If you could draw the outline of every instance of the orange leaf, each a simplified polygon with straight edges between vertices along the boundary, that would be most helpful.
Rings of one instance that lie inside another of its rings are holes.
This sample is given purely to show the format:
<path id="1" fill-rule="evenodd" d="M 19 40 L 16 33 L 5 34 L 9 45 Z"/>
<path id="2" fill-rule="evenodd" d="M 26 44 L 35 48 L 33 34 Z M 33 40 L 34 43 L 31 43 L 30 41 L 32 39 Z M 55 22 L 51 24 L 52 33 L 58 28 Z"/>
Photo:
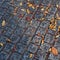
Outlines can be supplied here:
<path id="1" fill-rule="evenodd" d="M 54 46 L 53 48 L 52 46 L 51 51 L 53 54 L 54 55 L 58 55 L 58 51 Z"/>

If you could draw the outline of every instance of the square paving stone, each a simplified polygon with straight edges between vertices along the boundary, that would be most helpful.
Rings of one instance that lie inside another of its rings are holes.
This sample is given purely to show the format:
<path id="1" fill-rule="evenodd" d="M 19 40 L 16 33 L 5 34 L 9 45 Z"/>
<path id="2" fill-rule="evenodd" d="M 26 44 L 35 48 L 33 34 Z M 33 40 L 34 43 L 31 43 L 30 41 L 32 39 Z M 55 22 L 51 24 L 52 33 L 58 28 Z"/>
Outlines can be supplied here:
<path id="1" fill-rule="evenodd" d="M 17 25 L 16 20 L 13 18 L 11 18 L 8 23 L 9 25 L 7 26 L 13 29 L 15 29 Z"/>
<path id="2" fill-rule="evenodd" d="M 45 60 L 45 53 L 43 53 L 43 51 L 39 49 L 37 52 L 36 57 L 35 55 L 35 60 Z"/>
<path id="3" fill-rule="evenodd" d="M 31 58 L 29 57 L 31 53 L 30 54 L 27 50 L 27 52 L 25 52 L 22 58 L 22 60 L 33 60 L 31 59 L 35 56 L 34 55 L 33 53 Z"/>
<path id="4" fill-rule="evenodd" d="M 54 60 L 59 60 L 56 55 L 55 57 L 52 53 L 49 55 L 49 59 Z"/>
<path id="5" fill-rule="evenodd" d="M 6 14 L 2 17 L 8 22 L 9 20 L 12 16 L 12 15 L 8 13 L 4 13 Z"/>
<path id="6" fill-rule="evenodd" d="M 33 53 L 35 53 L 37 51 L 38 47 L 36 45 L 32 44 L 30 44 L 28 48 L 28 52 L 29 51 Z"/>
<path id="7" fill-rule="evenodd" d="M 22 40 L 21 38 L 20 42 L 26 45 L 28 45 L 30 42 L 32 37 L 28 35 L 23 35 Z"/>
<path id="8" fill-rule="evenodd" d="M 23 54 L 26 49 L 26 45 L 21 44 L 23 43 L 18 43 L 16 46 L 16 51 L 22 54 Z"/>
<path id="9" fill-rule="evenodd" d="M 10 38 L 13 43 L 15 43 L 19 41 L 20 39 L 20 37 L 14 34 L 12 34 Z"/>
<path id="10" fill-rule="evenodd" d="M 60 52 L 60 42 L 58 41 L 57 41 L 54 46 L 57 48 L 58 52 L 59 54 Z"/>
<path id="11" fill-rule="evenodd" d="M 49 26 L 49 22 L 47 21 L 43 21 L 40 25 L 40 27 L 47 28 Z"/>
<path id="12" fill-rule="evenodd" d="M 10 60 L 20 60 L 21 59 L 21 55 L 15 52 L 13 53 L 12 54 L 10 58 Z"/>
<path id="13" fill-rule="evenodd" d="M 30 26 L 37 28 L 38 27 L 40 22 L 36 20 L 32 20 L 32 22 Z"/>
<path id="14" fill-rule="evenodd" d="M 33 38 L 32 43 L 37 44 L 35 45 L 40 45 L 41 41 L 42 38 L 37 36 L 33 36 L 35 37 Z"/>
<path id="15" fill-rule="evenodd" d="M 7 27 L 5 29 L 4 35 L 8 37 L 9 38 L 10 38 L 13 31 L 11 28 Z"/>
<path id="16" fill-rule="evenodd" d="M 14 7 L 10 5 L 8 8 L 7 12 L 11 14 L 13 13 L 14 9 Z"/>
<path id="17" fill-rule="evenodd" d="M 14 34 L 21 36 L 22 36 L 25 30 L 24 28 L 17 26 L 14 32 Z"/>
<path id="18" fill-rule="evenodd" d="M 50 29 L 48 29 L 48 33 L 54 35 L 55 33 L 56 32 Z"/>
<path id="19" fill-rule="evenodd" d="M 48 52 L 48 51 L 50 47 L 51 46 L 47 43 L 44 43 L 43 45 L 42 43 L 40 47 L 41 49 L 44 53 Z"/>
<path id="20" fill-rule="evenodd" d="M 39 27 L 36 33 L 36 34 L 40 33 L 41 35 L 45 35 L 46 31 L 46 29 Z"/>
<path id="21" fill-rule="evenodd" d="M 4 43 L 6 43 L 6 39 L 7 39 L 5 36 L 1 35 L 0 38 L 0 43 L 6 44 Z"/>
<path id="22" fill-rule="evenodd" d="M 55 7 L 51 7 L 50 10 L 51 14 L 52 12 L 54 15 L 57 10 L 57 8 Z"/>
<path id="23" fill-rule="evenodd" d="M 25 33 L 26 34 L 31 35 L 29 36 L 33 36 L 34 33 L 36 29 L 35 27 L 28 27 L 28 28 Z"/>
<path id="24" fill-rule="evenodd" d="M 28 26 L 26 21 L 24 20 L 20 20 L 18 24 L 20 27 L 26 28 Z"/>
<path id="25" fill-rule="evenodd" d="M 3 15 L 5 14 L 3 13 L 7 13 L 6 12 L 1 6 L 0 10 L 0 14 Z"/>
<path id="26" fill-rule="evenodd" d="M 38 9 L 35 14 L 34 17 L 34 18 L 39 19 L 43 17 L 43 14 L 38 10 L 40 9 Z"/>
<path id="27" fill-rule="evenodd" d="M 53 18 L 51 17 L 54 17 L 54 14 L 52 13 L 48 13 L 45 18 L 47 18 L 45 19 L 49 21 Z"/>
<path id="28" fill-rule="evenodd" d="M 0 59 L 3 60 L 7 60 L 8 58 L 8 54 L 4 52 L 0 52 Z"/>
<path id="29" fill-rule="evenodd" d="M 8 52 L 9 53 L 10 53 L 14 45 L 10 43 L 7 43 L 4 49 L 4 51 Z"/>
<path id="30" fill-rule="evenodd" d="M 2 7 L 7 8 L 11 5 L 7 4 L 9 3 L 5 1 L 4 2 L 2 5 Z"/>
<path id="31" fill-rule="evenodd" d="M 45 40 L 44 38 L 45 42 L 52 43 L 53 39 L 54 39 L 52 35 L 50 34 L 46 34 L 45 36 Z"/>

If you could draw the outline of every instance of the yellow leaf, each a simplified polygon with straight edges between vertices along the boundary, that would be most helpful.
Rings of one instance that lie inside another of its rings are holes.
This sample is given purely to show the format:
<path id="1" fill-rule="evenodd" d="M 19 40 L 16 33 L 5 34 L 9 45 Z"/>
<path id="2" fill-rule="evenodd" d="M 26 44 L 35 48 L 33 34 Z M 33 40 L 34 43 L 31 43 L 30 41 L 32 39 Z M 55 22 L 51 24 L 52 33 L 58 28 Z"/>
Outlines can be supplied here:
<path id="1" fill-rule="evenodd" d="M 36 9 L 34 8 L 36 7 L 32 6 L 33 9 Z"/>
<path id="2" fill-rule="evenodd" d="M 51 48 L 49 48 L 50 53 L 51 52 Z"/>
<path id="3" fill-rule="evenodd" d="M 21 1 L 20 4 L 21 7 L 23 5 Z"/>
<path id="4" fill-rule="evenodd" d="M 32 7 L 32 4 L 30 4 L 27 6 Z"/>
<path id="5" fill-rule="evenodd" d="M 27 11 L 28 15 L 30 12 L 28 8 Z"/>
<path id="6" fill-rule="evenodd" d="M 2 22 L 2 26 L 5 26 L 6 23 L 4 19 Z"/>
<path id="7" fill-rule="evenodd" d="M 28 57 L 32 58 L 33 54 L 29 54 L 31 55 Z"/>
<path id="8" fill-rule="evenodd" d="M 44 11 L 44 8 L 42 8 L 41 11 Z"/>
<path id="9" fill-rule="evenodd" d="M 54 55 L 58 55 L 58 51 L 54 46 L 53 48 L 52 46 L 51 51 L 53 54 Z"/>
<path id="10" fill-rule="evenodd" d="M 3 46 L 3 43 L 0 43 L 0 46 Z"/>
<path id="11" fill-rule="evenodd" d="M 56 7 L 58 8 L 59 6 L 57 3 Z"/>

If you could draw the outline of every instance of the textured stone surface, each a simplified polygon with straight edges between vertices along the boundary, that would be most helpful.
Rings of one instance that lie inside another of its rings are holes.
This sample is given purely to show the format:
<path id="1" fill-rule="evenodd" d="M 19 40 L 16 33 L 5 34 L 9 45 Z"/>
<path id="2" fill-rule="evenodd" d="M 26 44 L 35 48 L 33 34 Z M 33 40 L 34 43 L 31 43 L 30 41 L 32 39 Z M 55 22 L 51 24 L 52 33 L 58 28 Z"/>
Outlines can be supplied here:
<path id="1" fill-rule="evenodd" d="M 60 0 L 0 0 L 0 60 L 60 60 Z M 56 56 L 51 52 L 49 52 L 49 48 L 52 48 L 50 47 L 55 47 L 57 49 L 58 53 L 58 55 Z"/>

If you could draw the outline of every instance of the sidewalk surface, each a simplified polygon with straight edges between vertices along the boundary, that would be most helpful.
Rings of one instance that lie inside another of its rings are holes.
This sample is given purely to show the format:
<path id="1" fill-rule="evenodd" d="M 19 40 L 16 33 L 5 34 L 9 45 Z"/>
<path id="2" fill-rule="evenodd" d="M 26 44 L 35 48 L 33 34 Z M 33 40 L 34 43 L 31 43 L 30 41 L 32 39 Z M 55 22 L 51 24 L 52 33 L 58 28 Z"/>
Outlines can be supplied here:
<path id="1" fill-rule="evenodd" d="M 0 60 L 60 60 L 60 0 L 0 0 Z"/>

